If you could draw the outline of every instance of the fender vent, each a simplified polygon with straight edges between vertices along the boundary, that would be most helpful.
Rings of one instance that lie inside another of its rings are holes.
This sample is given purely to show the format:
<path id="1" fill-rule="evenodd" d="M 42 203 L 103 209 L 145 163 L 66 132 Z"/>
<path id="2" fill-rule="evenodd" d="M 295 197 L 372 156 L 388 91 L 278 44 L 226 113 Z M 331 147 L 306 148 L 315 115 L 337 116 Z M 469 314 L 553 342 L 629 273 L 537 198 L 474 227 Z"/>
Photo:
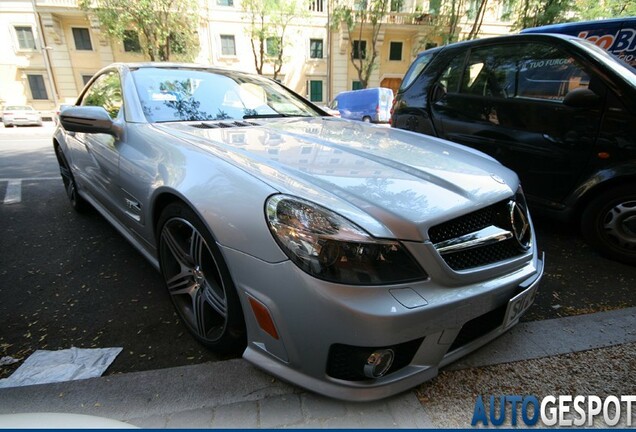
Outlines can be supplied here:
<path id="1" fill-rule="evenodd" d="M 240 127 L 259 126 L 259 124 L 254 122 L 244 121 L 234 121 L 232 122 L 204 122 L 193 124 L 192 123 L 192 127 L 203 129 L 207 129 L 226 128 Z"/>

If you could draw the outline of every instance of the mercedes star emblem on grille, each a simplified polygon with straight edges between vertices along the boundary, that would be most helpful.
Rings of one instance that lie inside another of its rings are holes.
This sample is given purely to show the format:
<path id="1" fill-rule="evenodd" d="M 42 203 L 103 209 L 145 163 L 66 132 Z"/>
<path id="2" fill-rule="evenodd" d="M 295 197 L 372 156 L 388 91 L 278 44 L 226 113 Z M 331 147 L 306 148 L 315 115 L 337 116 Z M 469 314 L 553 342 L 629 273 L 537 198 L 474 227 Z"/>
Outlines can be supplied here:
<path id="1" fill-rule="evenodd" d="M 531 237 L 530 228 L 527 212 L 524 206 L 519 203 L 511 200 L 509 204 L 510 214 L 510 221 L 514 236 L 520 246 L 526 251 L 530 246 Z"/>

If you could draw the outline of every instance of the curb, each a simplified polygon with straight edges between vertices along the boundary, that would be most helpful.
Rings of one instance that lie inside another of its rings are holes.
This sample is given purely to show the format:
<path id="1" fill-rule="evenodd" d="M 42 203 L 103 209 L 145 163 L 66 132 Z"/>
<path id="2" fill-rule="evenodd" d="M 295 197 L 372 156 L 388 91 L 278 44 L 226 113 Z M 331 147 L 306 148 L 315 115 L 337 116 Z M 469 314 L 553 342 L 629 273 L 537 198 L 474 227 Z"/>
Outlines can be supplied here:
<path id="1" fill-rule="evenodd" d="M 91 415 L 126 421 L 136 426 L 158 428 L 277 428 L 281 427 L 340 428 L 435 428 L 426 410 L 412 391 L 379 401 L 363 403 L 337 401 L 311 393 L 278 380 L 240 359 L 196 365 L 108 376 L 84 380 L 4 389 L 0 389 L 0 414 L 36 412 L 59 412 Z M 510 331 L 474 353 L 450 365 L 447 370 L 455 370 L 525 360 L 636 342 L 636 307 L 607 312 L 519 324 Z"/>

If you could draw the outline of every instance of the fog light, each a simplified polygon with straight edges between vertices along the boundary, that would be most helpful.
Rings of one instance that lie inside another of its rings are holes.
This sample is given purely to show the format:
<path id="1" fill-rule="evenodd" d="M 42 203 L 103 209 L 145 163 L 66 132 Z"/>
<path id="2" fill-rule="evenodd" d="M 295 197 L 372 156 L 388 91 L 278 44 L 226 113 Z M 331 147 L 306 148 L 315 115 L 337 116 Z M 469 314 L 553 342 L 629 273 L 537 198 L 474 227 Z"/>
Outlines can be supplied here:
<path id="1" fill-rule="evenodd" d="M 369 378 L 378 378 L 385 375 L 393 364 L 394 356 L 393 350 L 389 349 L 382 349 L 374 352 L 367 358 L 367 363 L 364 367 L 364 375 Z"/>

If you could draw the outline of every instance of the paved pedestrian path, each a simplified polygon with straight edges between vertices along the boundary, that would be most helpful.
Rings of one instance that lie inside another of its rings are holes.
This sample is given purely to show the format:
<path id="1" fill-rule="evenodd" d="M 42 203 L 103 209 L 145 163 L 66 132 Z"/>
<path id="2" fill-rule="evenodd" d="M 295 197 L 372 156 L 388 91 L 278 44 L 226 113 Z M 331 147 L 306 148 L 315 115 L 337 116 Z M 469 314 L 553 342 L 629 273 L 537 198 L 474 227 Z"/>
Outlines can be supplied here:
<path id="1" fill-rule="evenodd" d="M 198 365 L 108 376 L 80 381 L 0 389 L 0 414 L 35 412 L 60 412 L 93 415 L 124 421 L 136 426 L 147 428 L 428 428 L 440 426 L 431 421 L 430 415 L 412 391 L 376 402 L 353 403 L 334 400 L 317 395 L 278 380 L 240 359 Z M 636 307 L 615 311 L 521 324 L 486 347 L 450 366 L 454 369 L 505 363 L 636 342 Z"/>

